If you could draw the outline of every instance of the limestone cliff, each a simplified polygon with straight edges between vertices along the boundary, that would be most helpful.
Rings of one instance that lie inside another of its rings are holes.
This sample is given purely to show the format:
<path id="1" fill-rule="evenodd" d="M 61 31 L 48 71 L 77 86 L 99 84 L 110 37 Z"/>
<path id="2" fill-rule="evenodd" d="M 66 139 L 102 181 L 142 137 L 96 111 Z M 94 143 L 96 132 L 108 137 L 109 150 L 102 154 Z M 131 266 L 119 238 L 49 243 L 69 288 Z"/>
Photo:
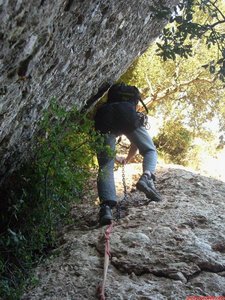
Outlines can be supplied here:
<path id="1" fill-rule="evenodd" d="M 134 185 L 141 173 L 141 166 L 136 164 L 129 164 L 126 168 L 126 180 L 128 189 L 127 212 L 126 217 L 115 223 L 111 237 L 111 257 L 106 286 L 107 299 L 114 300 L 183 300 L 190 296 L 225 296 L 225 183 L 221 181 L 194 173 L 189 170 L 176 166 L 159 166 L 157 174 L 157 186 L 163 197 L 163 201 L 159 203 L 148 202 L 144 194 L 136 190 Z M 77 300 L 85 299 L 92 300 L 97 299 L 95 294 L 97 285 L 103 278 L 103 261 L 104 229 L 95 228 L 98 210 L 89 199 L 83 205 L 79 205 L 73 208 L 74 224 L 69 227 L 65 228 L 61 236 L 61 246 L 53 252 L 50 259 L 37 268 L 35 275 L 39 280 L 37 286 L 29 289 L 22 299 L 27 300 L 51 300 L 66 299 Z M 119 194 L 123 189 L 121 185 L 121 169 L 116 172 L 117 190 Z"/>
<path id="2" fill-rule="evenodd" d="M 50 100 L 55 96 L 57 101 L 69 110 L 71 106 L 75 104 L 80 108 L 90 104 L 94 100 L 107 88 L 109 82 L 113 82 L 121 76 L 135 58 L 146 49 L 153 40 L 158 36 L 166 21 L 155 16 L 151 9 L 150 5 L 164 5 L 172 8 L 179 0 L 152 1 L 148 0 L 137 1 L 95 0 L 82 1 L 64 0 L 0 0 L 0 17 L 1 21 L 0 38 L 0 120 L 1 124 L 0 137 L 0 172 L 1 182 L 11 172 L 19 167 L 22 161 L 26 160 L 31 148 L 33 138 L 44 109 L 48 108 Z"/>

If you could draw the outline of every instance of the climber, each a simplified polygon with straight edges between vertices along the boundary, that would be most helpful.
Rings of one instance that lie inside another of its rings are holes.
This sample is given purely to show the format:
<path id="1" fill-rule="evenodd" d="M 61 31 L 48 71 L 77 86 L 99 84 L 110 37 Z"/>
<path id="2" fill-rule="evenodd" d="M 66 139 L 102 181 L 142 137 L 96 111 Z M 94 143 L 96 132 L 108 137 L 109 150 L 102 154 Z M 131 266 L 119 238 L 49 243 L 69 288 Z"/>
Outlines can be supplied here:
<path id="1" fill-rule="evenodd" d="M 104 144 L 106 147 L 97 154 L 99 169 L 97 184 L 98 193 L 100 201 L 99 223 L 102 226 L 110 224 L 113 220 L 112 209 L 117 204 L 116 197 L 116 192 L 114 178 L 114 166 L 115 158 L 118 163 L 127 164 L 136 153 L 138 149 L 143 158 L 143 173 L 136 185 L 137 189 L 145 193 L 147 197 L 152 201 L 161 201 L 161 197 L 154 185 L 155 175 L 154 176 L 157 160 L 157 154 L 155 146 L 150 136 L 143 123 L 143 114 L 138 113 L 136 109 L 141 96 L 139 91 L 136 87 L 127 85 L 121 83 L 119 84 L 115 84 L 109 89 L 107 102 L 98 109 L 95 118 L 95 128 L 104 138 Z M 126 158 L 115 156 L 114 154 L 116 146 L 116 138 L 123 134 L 129 139 L 131 144 Z M 111 148 L 111 154 L 108 150 L 107 147 Z"/>

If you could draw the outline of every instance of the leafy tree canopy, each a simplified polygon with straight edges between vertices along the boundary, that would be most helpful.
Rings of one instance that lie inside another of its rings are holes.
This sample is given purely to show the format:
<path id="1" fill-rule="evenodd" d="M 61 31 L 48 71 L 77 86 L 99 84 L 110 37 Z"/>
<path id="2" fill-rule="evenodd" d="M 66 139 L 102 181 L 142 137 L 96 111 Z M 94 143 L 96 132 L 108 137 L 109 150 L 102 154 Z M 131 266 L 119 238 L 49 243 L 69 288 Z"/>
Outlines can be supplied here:
<path id="1" fill-rule="evenodd" d="M 225 62 L 224 32 L 225 26 L 225 5 L 224 1 L 212 1 L 202 0 L 200 1 L 184 1 L 179 4 L 172 15 L 171 23 L 165 28 L 162 35 L 155 45 L 134 62 L 128 71 L 123 75 L 121 79 L 131 84 L 137 85 L 141 90 L 146 103 L 155 114 L 158 112 L 163 115 L 165 122 L 171 120 L 180 120 L 193 130 L 193 136 L 195 136 L 206 133 L 204 126 L 206 122 L 217 118 L 220 122 L 220 129 L 225 130 L 224 80 Z M 166 17 L 166 10 L 155 7 L 155 13 L 157 17 Z"/>
<path id="2" fill-rule="evenodd" d="M 217 49 L 217 56 L 213 60 L 209 60 L 203 67 L 208 68 L 211 73 L 216 75 L 225 83 L 225 35 L 224 31 L 225 27 L 225 2 L 222 0 L 183 0 L 175 9 L 170 20 L 170 25 L 164 29 L 161 37 L 161 41 L 158 45 L 158 53 L 162 56 L 164 60 L 171 59 L 175 59 L 177 55 L 186 58 L 193 55 L 194 45 L 196 40 L 203 40 L 207 47 L 209 49 L 215 45 Z M 156 7 L 152 9 L 156 11 L 160 9 Z"/>

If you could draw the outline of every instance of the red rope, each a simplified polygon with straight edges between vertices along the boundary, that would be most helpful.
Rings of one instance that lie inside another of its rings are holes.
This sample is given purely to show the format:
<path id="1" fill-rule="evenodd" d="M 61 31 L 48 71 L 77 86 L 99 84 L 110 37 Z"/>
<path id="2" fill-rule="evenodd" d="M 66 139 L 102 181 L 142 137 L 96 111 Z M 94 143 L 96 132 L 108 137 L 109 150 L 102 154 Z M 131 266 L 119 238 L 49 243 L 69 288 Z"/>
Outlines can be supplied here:
<path id="1" fill-rule="evenodd" d="M 110 235 L 112 231 L 113 225 L 113 223 L 111 223 L 111 224 L 107 226 L 105 233 L 105 255 L 107 254 L 110 258 Z"/>
<path id="2" fill-rule="evenodd" d="M 105 300 L 105 286 L 107 274 L 109 262 L 110 252 L 110 235 L 112 231 L 113 225 L 113 223 L 111 223 L 111 224 L 107 226 L 105 233 L 105 247 L 104 264 L 104 275 L 102 284 L 99 284 L 98 288 L 97 289 L 98 299 L 101 300 Z"/>

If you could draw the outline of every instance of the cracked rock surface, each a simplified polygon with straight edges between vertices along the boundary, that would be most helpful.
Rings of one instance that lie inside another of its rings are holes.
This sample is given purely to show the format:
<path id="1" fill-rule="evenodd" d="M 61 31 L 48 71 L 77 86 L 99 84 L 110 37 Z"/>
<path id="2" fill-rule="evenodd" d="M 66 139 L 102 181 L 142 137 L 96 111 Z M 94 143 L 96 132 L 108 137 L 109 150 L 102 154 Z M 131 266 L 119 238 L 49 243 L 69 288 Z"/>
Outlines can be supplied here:
<path id="1" fill-rule="evenodd" d="M 129 66 L 159 35 L 167 20 L 157 18 L 152 10 L 151 5 L 159 6 L 161 2 L 148 0 L 139 1 L 138 6 L 136 0 L 97 0 L 53 0 L 0 0 L 0 17 L 1 21 L 0 36 L 0 171 L 0 184 L 4 182 L 5 178 L 20 167 L 22 162 L 26 161 L 34 144 L 34 140 L 39 128 L 39 122 L 43 115 L 44 110 L 48 108 L 52 98 L 68 110 L 75 104 L 79 109 L 91 104 L 95 101 L 105 92 L 111 83 L 119 79 Z M 179 2 L 178 0 L 165 0 L 162 4 L 171 8 Z"/>
<path id="2" fill-rule="evenodd" d="M 116 300 L 122 299 L 183 300 L 189 295 L 216 296 L 225 296 L 225 183 L 221 181 L 194 173 L 186 169 L 176 166 L 159 166 L 157 172 L 157 187 L 163 198 L 161 203 L 149 202 L 145 195 L 135 189 L 135 184 L 141 173 L 141 168 L 139 164 L 128 164 L 126 168 L 126 181 L 128 188 L 127 210 L 126 216 L 114 224 L 110 240 L 111 250 L 111 257 L 106 284 L 106 291 L 107 299 Z M 97 228 L 97 220 L 98 208 L 92 204 L 86 203 L 73 208 L 74 225 L 64 229 L 62 236 L 62 245 L 54 251 L 52 257 L 35 270 L 35 275 L 39 280 L 38 286 L 30 288 L 22 298 L 23 300 L 34 299 L 74 299 L 96 299 L 96 286 L 102 281 L 103 275 L 104 245 L 104 228 Z M 122 198 L 121 169 L 116 172 L 117 189 L 119 197 Z"/>

